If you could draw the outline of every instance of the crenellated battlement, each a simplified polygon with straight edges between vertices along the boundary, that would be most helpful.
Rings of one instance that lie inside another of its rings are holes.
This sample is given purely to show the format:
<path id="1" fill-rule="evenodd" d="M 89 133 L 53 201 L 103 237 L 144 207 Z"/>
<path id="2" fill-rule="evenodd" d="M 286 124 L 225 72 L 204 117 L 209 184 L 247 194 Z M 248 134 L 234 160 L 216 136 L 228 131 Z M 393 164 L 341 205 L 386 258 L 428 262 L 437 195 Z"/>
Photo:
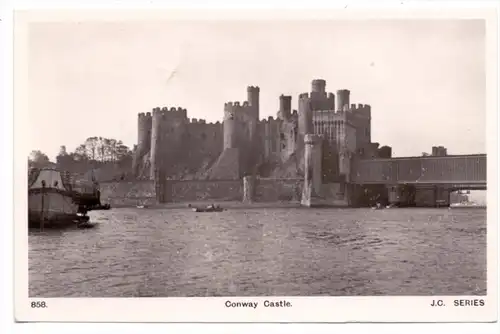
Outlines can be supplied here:
<path id="1" fill-rule="evenodd" d="M 249 105 L 250 104 L 246 101 L 242 102 L 238 101 L 230 101 L 232 102 L 227 102 L 224 104 L 224 108 L 225 110 L 230 109 L 236 107 L 248 107 Z"/>
<path id="2" fill-rule="evenodd" d="M 309 99 L 309 93 L 303 93 L 299 94 L 298 98 L 300 99 L 298 100 Z"/>
<path id="3" fill-rule="evenodd" d="M 360 113 L 370 115 L 371 111 L 371 106 L 367 104 L 363 104 L 360 103 L 356 104 L 351 104 L 349 111 L 353 113 Z"/>
<path id="4" fill-rule="evenodd" d="M 273 123 L 277 123 L 282 122 L 282 120 L 278 118 L 275 119 L 273 116 L 269 116 L 267 119 L 263 119 L 258 123 L 262 124 Z"/>
<path id="5" fill-rule="evenodd" d="M 141 112 L 143 113 L 138 113 L 138 118 L 141 119 L 151 118 L 152 116 L 151 112 L 146 112 L 148 113 Z"/>
<path id="6" fill-rule="evenodd" d="M 201 119 L 193 118 L 189 120 L 188 124 L 205 125 L 209 126 L 210 125 L 216 125 L 221 124 L 218 120 L 216 123 L 212 123 L 212 122 L 207 123 L 205 119 Z"/>
<path id="7" fill-rule="evenodd" d="M 181 118 L 182 119 L 187 119 L 187 109 L 186 109 L 179 107 L 165 107 L 159 108 L 161 107 L 159 107 L 153 108 L 152 112 L 154 117 L 177 119 Z"/>
<path id="8" fill-rule="evenodd" d="M 249 102 L 245 101 L 243 102 L 236 101 L 230 102 L 225 103 L 224 108 L 224 120 L 233 119 L 238 119 L 241 121 L 249 120 L 254 118 L 258 115 L 255 115 L 255 109 L 251 106 L 250 106 Z"/>
<path id="9" fill-rule="evenodd" d="M 260 88 L 257 86 L 247 86 L 247 92 L 260 92 Z"/>
<path id="10" fill-rule="evenodd" d="M 332 109 L 328 110 L 318 110 L 314 111 L 314 115 L 337 115 L 341 116 L 346 114 L 347 111 L 341 110 L 337 110 Z"/>

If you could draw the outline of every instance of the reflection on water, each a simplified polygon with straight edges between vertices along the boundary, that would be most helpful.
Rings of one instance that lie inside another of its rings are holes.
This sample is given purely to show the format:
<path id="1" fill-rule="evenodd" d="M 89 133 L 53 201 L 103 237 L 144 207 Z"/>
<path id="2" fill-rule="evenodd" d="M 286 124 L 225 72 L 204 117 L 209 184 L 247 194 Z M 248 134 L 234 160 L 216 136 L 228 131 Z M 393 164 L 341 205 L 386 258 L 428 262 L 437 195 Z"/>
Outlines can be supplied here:
<path id="1" fill-rule="evenodd" d="M 296 296 L 319 295 L 329 296 L 374 295 L 486 295 L 486 210 L 408 209 L 375 210 L 363 209 L 236 209 L 219 213 L 197 213 L 181 209 L 114 209 L 92 213 L 92 220 L 99 225 L 89 230 L 70 229 L 63 231 L 29 231 L 29 281 L 31 297 L 92 297 L 249 296 L 279 295 Z"/>

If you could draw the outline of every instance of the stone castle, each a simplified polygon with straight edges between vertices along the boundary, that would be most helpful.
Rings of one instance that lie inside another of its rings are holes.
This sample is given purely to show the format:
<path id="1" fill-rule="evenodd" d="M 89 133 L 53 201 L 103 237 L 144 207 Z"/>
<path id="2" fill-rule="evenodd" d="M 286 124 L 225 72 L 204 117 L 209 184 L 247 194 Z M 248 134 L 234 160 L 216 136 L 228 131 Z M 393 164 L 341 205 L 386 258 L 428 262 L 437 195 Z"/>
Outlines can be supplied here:
<path id="1" fill-rule="evenodd" d="M 371 141 L 371 106 L 366 104 L 350 104 L 350 90 L 338 90 L 336 94 L 326 92 L 326 81 L 321 79 L 312 80 L 311 93 L 303 93 L 298 96 L 298 110 L 292 110 L 292 97 L 284 95 L 279 96 L 279 108 L 276 118 L 260 119 L 259 87 L 247 86 L 247 99 L 243 102 L 227 102 L 224 106 L 223 122 L 207 123 L 203 120 L 189 119 L 185 108 L 156 108 L 150 113 L 139 113 L 138 118 L 138 142 L 135 149 L 133 167 L 136 177 L 152 179 L 159 177 L 174 179 L 193 178 L 220 180 L 239 179 L 246 175 L 259 175 L 265 177 L 285 178 L 304 177 L 304 139 L 307 134 L 316 134 L 321 138 L 323 178 L 331 182 L 349 181 L 352 159 L 359 158 L 392 157 L 391 147 L 385 146 L 381 147 Z"/>

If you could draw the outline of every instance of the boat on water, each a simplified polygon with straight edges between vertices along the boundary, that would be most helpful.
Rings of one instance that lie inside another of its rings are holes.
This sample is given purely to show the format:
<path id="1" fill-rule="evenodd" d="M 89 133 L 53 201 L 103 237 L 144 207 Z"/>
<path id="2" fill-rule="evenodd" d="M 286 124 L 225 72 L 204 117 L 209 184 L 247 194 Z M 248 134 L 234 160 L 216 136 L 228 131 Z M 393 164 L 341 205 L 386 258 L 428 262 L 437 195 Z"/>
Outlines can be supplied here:
<path id="1" fill-rule="evenodd" d="M 221 212 L 225 210 L 219 206 L 214 205 L 210 205 L 205 208 L 198 208 L 196 207 L 192 208 L 192 211 L 195 212 Z"/>
<path id="2" fill-rule="evenodd" d="M 457 203 L 453 203 L 448 206 L 453 209 L 464 208 L 478 208 L 483 209 L 481 208 L 486 208 L 486 205 L 482 205 L 474 202 L 462 201 L 464 202 Z"/>
<path id="3" fill-rule="evenodd" d="M 97 183 L 90 184 L 83 182 L 71 182 L 67 173 L 62 172 L 54 168 L 30 169 L 28 185 L 28 217 L 29 227 L 59 227 L 71 225 L 88 224 L 88 218 L 87 213 L 92 206 L 100 205 L 100 194 Z"/>

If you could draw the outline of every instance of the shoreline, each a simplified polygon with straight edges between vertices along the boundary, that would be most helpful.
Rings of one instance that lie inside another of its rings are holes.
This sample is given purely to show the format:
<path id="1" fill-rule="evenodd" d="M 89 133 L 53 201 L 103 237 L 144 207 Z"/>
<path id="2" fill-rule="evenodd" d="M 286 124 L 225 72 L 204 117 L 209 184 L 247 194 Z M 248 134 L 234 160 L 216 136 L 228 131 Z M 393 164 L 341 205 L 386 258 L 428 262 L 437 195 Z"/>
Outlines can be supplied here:
<path id="1" fill-rule="evenodd" d="M 237 201 L 194 201 L 192 202 L 186 202 L 164 203 L 145 205 L 143 209 L 180 209 L 203 208 L 213 204 L 217 205 L 224 209 L 230 209 L 234 210 L 239 209 L 305 209 L 365 209 L 374 210 L 370 207 L 355 207 L 330 204 L 320 204 L 309 207 L 303 206 L 299 201 L 287 202 L 259 202 L 245 203 Z M 445 207 L 400 207 L 382 208 L 378 210 L 410 209 L 454 209 L 487 209 L 487 206 L 449 206 Z M 112 205 L 110 209 L 139 209 L 137 205 Z"/>

